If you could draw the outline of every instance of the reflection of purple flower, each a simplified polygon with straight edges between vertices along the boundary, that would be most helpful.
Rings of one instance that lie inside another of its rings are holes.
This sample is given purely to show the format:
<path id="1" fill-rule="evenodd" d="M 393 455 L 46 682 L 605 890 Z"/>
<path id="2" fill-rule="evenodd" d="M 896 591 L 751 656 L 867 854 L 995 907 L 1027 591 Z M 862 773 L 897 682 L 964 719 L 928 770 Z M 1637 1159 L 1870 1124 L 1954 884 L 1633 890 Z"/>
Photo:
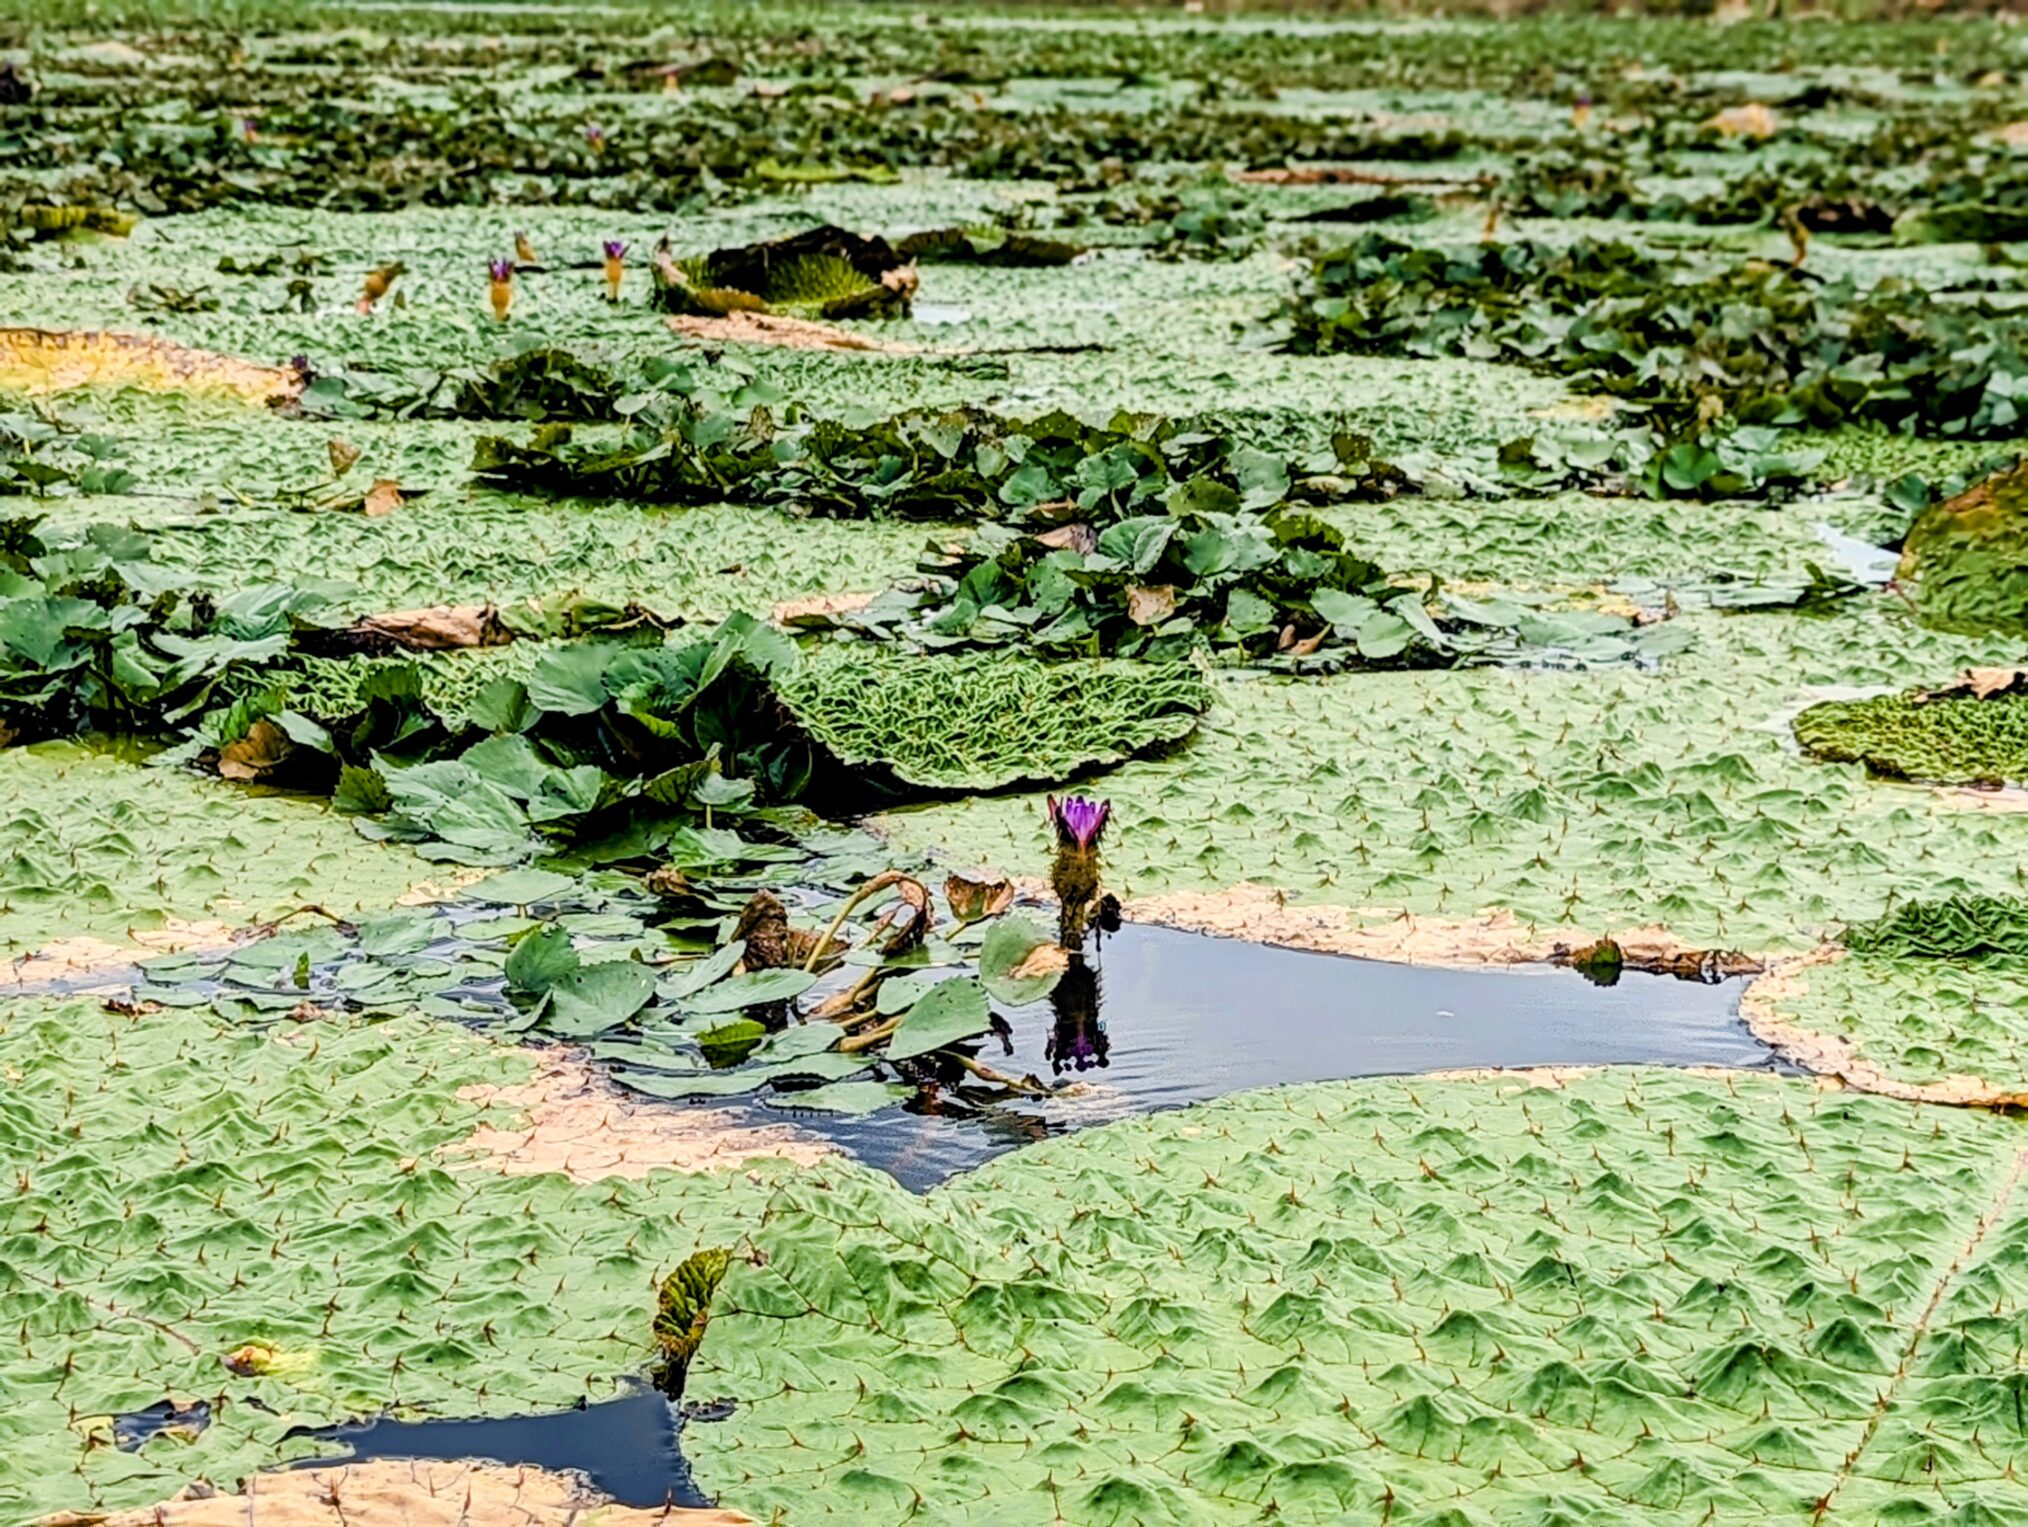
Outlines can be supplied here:
<path id="1" fill-rule="evenodd" d="M 1055 827 L 1060 844 L 1086 850 L 1095 846 L 1109 817 L 1111 803 L 1078 796 L 1067 796 L 1060 801 L 1051 795 L 1048 799 L 1048 814 Z"/>
<path id="2" fill-rule="evenodd" d="M 489 273 L 492 280 L 498 282 L 511 281 L 515 268 L 514 262 L 506 259 L 496 259 L 489 262 Z"/>
<path id="3" fill-rule="evenodd" d="M 602 127 L 594 123 L 586 123 L 582 129 L 584 138 L 588 145 L 595 149 L 603 148 L 605 141 L 605 135 Z"/>
<path id="4" fill-rule="evenodd" d="M 629 246 L 623 241 L 617 240 L 606 240 L 603 244 L 604 254 L 607 259 L 614 260 L 623 258 Z"/>

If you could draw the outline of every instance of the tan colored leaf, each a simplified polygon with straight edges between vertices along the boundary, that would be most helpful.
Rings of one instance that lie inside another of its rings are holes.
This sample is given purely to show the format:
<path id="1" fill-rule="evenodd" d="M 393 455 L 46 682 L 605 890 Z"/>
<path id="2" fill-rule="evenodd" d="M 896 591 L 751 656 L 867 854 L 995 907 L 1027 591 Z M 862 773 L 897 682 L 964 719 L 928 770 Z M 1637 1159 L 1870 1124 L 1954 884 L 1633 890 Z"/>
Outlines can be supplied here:
<path id="1" fill-rule="evenodd" d="M 2028 668 L 2008 666 L 1970 668 L 1952 683 L 1918 694 L 1918 700 L 1969 695 L 1979 700 L 2028 689 Z"/>
<path id="2" fill-rule="evenodd" d="M 1070 954 L 1063 946 L 1053 943 L 1039 944 L 1008 972 L 1008 979 L 1016 981 L 1035 979 L 1061 974 L 1068 969 Z"/>
<path id="3" fill-rule="evenodd" d="M 1037 534 L 1034 538 L 1038 543 L 1053 549 L 1069 549 L 1088 556 L 1096 551 L 1097 535 L 1092 526 L 1082 523 L 1071 523 Z"/>
<path id="4" fill-rule="evenodd" d="M 338 437 L 332 437 L 327 442 L 327 450 L 334 478 L 344 476 L 358 460 L 360 455 L 359 448 Z"/>
<path id="5" fill-rule="evenodd" d="M 808 350 L 856 351 L 901 354 L 922 353 L 919 346 L 871 338 L 828 323 L 765 313 L 737 311 L 716 317 L 677 315 L 666 319 L 672 330 L 683 337 L 714 343 L 739 343 Z"/>
<path id="6" fill-rule="evenodd" d="M 1171 586 L 1131 586 L 1127 592 L 1127 613 L 1131 622 L 1138 626 L 1152 626 L 1170 617 L 1176 609 L 1176 593 Z"/>
<path id="7" fill-rule="evenodd" d="M 360 620 L 343 634 L 361 647 L 385 646 L 414 650 L 444 650 L 505 645 L 512 639 L 492 605 L 440 606 L 389 612 Z"/>
<path id="8" fill-rule="evenodd" d="M 382 517 L 391 513 L 401 505 L 403 501 L 399 484 L 395 479 L 376 479 L 367 491 L 362 503 L 362 512 L 368 517 Z"/>
<path id="9" fill-rule="evenodd" d="M 1765 103 L 1751 102 L 1722 110 L 1707 120 L 1705 126 L 1725 136 L 1764 139 L 1773 137 L 1780 129 L 1780 122 L 1775 113 Z"/>
<path id="10" fill-rule="evenodd" d="M 245 735 L 220 750 L 217 772 L 224 778 L 239 781 L 256 781 L 264 778 L 283 763 L 293 750 L 293 745 L 285 732 L 271 720 L 264 718 L 254 722 Z"/>
<path id="11" fill-rule="evenodd" d="M 1003 913 L 1013 904 L 1015 889 L 1011 881 L 1003 877 L 982 876 L 972 877 L 953 873 L 947 879 L 944 886 L 945 899 L 960 922 L 971 922 Z"/>

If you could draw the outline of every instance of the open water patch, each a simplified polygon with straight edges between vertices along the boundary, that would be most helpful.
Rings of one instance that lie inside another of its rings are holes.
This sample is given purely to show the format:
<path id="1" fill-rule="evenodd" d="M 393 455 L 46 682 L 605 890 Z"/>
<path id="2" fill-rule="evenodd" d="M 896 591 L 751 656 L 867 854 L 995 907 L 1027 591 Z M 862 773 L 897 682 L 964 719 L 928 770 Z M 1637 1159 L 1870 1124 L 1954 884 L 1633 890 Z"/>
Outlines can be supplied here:
<path id="1" fill-rule="evenodd" d="M 1264 1086 L 1484 1067 L 1638 1064 L 1793 1070 L 1751 1033 L 1738 1010 L 1744 977 L 1709 983 L 1627 972 L 1613 985 L 1595 985 L 1571 971 L 1544 966 L 1470 970 L 1411 965 L 1296 950 L 1149 925 L 1127 924 L 1105 938 L 1082 972 L 1074 969 L 1048 1001 L 1009 1011 L 978 1057 L 1002 1073 L 1067 1084 L 1064 1096 L 1007 1099 L 960 1085 L 862 1119 L 795 1110 L 792 1093 L 750 1113 L 752 1121 L 789 1117 L 920 1192 L 1032 1141 L 1109 1119 L 1185 1105 Z"/>
<path id="2" fill-rule="evenodd" d="M 636 1384 L 619 1398 L 563 1411 L 503 1418 L 406 1420 L 388 1416 L 319 1430 L 305 1435 L 347 1447 L 349 1459 L 320 1458 L 305 1460 L 297 1467 L 327 1467 L 336 1462 L 387 1459 L 477 1460 L 577 1474 L 621 1505 L 637 1507 L 707 1507 L 715 1504 L 696 1487 L 679 1447 L 680 1430 L 691 1419 L 719 1419 L 726 1411 L 710 1405 L 675 1407 L 650 1385 Z"/>

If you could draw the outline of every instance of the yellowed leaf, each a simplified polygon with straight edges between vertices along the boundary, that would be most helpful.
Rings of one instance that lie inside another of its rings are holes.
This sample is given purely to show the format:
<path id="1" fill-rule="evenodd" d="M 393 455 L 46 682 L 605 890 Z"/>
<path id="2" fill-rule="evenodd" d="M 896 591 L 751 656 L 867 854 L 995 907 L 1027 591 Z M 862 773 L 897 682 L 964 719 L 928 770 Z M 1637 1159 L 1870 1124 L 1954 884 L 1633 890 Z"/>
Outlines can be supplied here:
<path id="1" fill-rule="evenodd" d="M 1780 129 L 1779 119 L 1770 107 L 1761 102 L 1751 102 L 1722 110 L 1707 120 L 1705 126 L 1725 136 L 1764 139 L 1774 136 Z"/>
<path id="2" fill-rule="evenodd" d="M 151 391 L 225 393 L 263 404 L 291 401 L 301 392 L 302 378 L 294 370 L 261 366 L 237 358 L 182 346 L 156 336 L 107 331 L 60 331 L 31 328 L 0 328 L 0 390 L 42 394 L 88 387 L 132 386 Z"/>

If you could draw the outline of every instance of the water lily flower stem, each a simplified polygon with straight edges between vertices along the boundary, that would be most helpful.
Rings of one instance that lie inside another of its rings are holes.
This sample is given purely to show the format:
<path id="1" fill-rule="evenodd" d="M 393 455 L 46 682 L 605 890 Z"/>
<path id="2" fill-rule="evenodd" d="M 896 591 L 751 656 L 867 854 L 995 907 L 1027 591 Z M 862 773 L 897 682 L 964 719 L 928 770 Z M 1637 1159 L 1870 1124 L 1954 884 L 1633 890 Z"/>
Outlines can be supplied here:
<path id="1" fill-rule="evenodd" d="M 812 971 L 824 950 L 832 946 L 843 924 L 853 911 L 871 896 L 908 878 L 899 871 L 889 870 L 871 878 L 844 901 L 822 937 L 812 949 L 801 968 L 806 971 Z"/>

